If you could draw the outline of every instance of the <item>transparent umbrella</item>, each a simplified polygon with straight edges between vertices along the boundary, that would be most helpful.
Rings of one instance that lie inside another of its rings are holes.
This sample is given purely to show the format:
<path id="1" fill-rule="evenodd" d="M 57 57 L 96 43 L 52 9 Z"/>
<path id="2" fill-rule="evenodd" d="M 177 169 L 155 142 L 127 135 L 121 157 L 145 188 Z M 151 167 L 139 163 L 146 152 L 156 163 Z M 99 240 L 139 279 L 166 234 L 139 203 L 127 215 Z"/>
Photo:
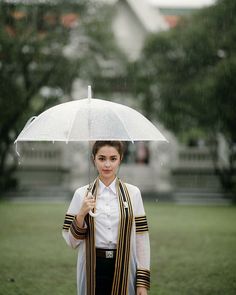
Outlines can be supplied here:
<path id="1" fill-rule="evenodd" d="M 124 105 L 99 99 L 91 98 L 91 88 L 89 88 L 88 98 L 64 103 L 55 106 L 45 111 L 38 116 L 30 119 L 15 141 L 15 143 L 22 141 L 62 141 L 66 142 L 77 141 L 116 140 L 123 141 L 167 141 L 161 133 L 151 122 L 140 113 L 133 109 Z"/>
<path id="2" fill-rule="evenodd" d="M 64 103 L 55 106 L 45 111 L 38 116 L 30 119 L 15 141 L 16 144 L 23 141 L 60 141 L 64 142 L 89 141 L 103 140 L 136 141 L 167 141 L 160 131 L 145 117 L 140 113 L 133 109 L 124 105 L 91 97 L 91 88 L 89 85 L 88 90 L 88 98 Z"/>

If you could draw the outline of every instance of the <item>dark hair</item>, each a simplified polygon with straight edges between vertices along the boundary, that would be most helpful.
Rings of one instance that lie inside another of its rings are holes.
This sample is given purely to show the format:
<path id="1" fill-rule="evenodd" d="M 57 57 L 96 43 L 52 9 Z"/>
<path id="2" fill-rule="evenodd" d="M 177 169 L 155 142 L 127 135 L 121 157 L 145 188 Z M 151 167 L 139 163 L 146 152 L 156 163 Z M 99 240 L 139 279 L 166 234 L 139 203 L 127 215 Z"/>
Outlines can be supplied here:
<path id="1" fill-rule="evenodd" d="M 117 150 L 119 154 L 121 159 L 123 158 L 124 150 L 124 146 L 122 142 L 120 141 L 96 141 L 93 146 L 92 150 L 92 154 L 94 158 L 95 158 L 95 157 L 97 153 L 100 148 L 107 145 L 113 147 Z"/>

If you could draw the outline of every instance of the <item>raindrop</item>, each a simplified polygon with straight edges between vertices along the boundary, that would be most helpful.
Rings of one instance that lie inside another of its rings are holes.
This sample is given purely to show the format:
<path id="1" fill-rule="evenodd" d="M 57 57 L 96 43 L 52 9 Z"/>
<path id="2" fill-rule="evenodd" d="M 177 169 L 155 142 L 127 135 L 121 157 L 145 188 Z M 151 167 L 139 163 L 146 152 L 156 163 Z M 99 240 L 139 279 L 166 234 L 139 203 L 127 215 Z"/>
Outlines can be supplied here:
<path id="1" fill-rule="evenodd" d="M 22 52 L 25 54 L 30 52 L 30 47 L 28 45 L 24 45 L 22 48 Z"/>
<path id="2" fill-rule="evenodd" d="M 221 58 L 225 58 L 226 56 L 226 52 L 222 49 L 218 49 L 217 52 L 218 57 Z"/>

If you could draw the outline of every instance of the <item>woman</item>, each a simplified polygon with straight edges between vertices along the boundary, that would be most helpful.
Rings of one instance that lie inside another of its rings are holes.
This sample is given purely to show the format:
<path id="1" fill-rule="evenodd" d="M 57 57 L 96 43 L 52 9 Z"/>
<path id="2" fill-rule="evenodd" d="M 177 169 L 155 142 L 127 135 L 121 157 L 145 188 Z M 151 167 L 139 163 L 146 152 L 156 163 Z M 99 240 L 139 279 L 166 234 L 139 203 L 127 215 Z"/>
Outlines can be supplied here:
<path id="1" fill-rule="evenodd" d="M 123 156 L 123 146 L 121 142 L 117 141 L 96 141 L 93 147 L 92 155 L 95 166 L 98 172 L 98 177 L 90 187 L 87 185 L 76 190 L 66 215 L 63 230 L 63 236 L 69 246 L 73 248 L 78 248 L 77 275 L 77 283 L 78 295 L 146 295 L 150 285 L 150 251 L 148 227 L 142 200 L 140 192 L 138 188 L 130 184 L 124 183 L 118 179 L 116 175 Z M 90 210 L 98 214 L 95 218 L 91 217 L 89 213 Z"/>

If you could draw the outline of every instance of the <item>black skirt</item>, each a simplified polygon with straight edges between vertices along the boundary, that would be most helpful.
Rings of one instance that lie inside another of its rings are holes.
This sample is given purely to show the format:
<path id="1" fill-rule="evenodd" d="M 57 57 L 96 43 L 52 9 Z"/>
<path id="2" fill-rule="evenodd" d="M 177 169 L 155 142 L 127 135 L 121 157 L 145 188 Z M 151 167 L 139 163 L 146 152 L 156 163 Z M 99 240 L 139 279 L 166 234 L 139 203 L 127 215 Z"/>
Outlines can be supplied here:
<path id="1" fill-rule="evenodd" d="M 109 258 L 103 257 L 100 255 L 96 255 L 96 283 L 95 294 L 98 295 L 111 295 L 112 290 L 112 286 L 114 274 L 115 264 L 115 254 L 113 258 Z"/>

